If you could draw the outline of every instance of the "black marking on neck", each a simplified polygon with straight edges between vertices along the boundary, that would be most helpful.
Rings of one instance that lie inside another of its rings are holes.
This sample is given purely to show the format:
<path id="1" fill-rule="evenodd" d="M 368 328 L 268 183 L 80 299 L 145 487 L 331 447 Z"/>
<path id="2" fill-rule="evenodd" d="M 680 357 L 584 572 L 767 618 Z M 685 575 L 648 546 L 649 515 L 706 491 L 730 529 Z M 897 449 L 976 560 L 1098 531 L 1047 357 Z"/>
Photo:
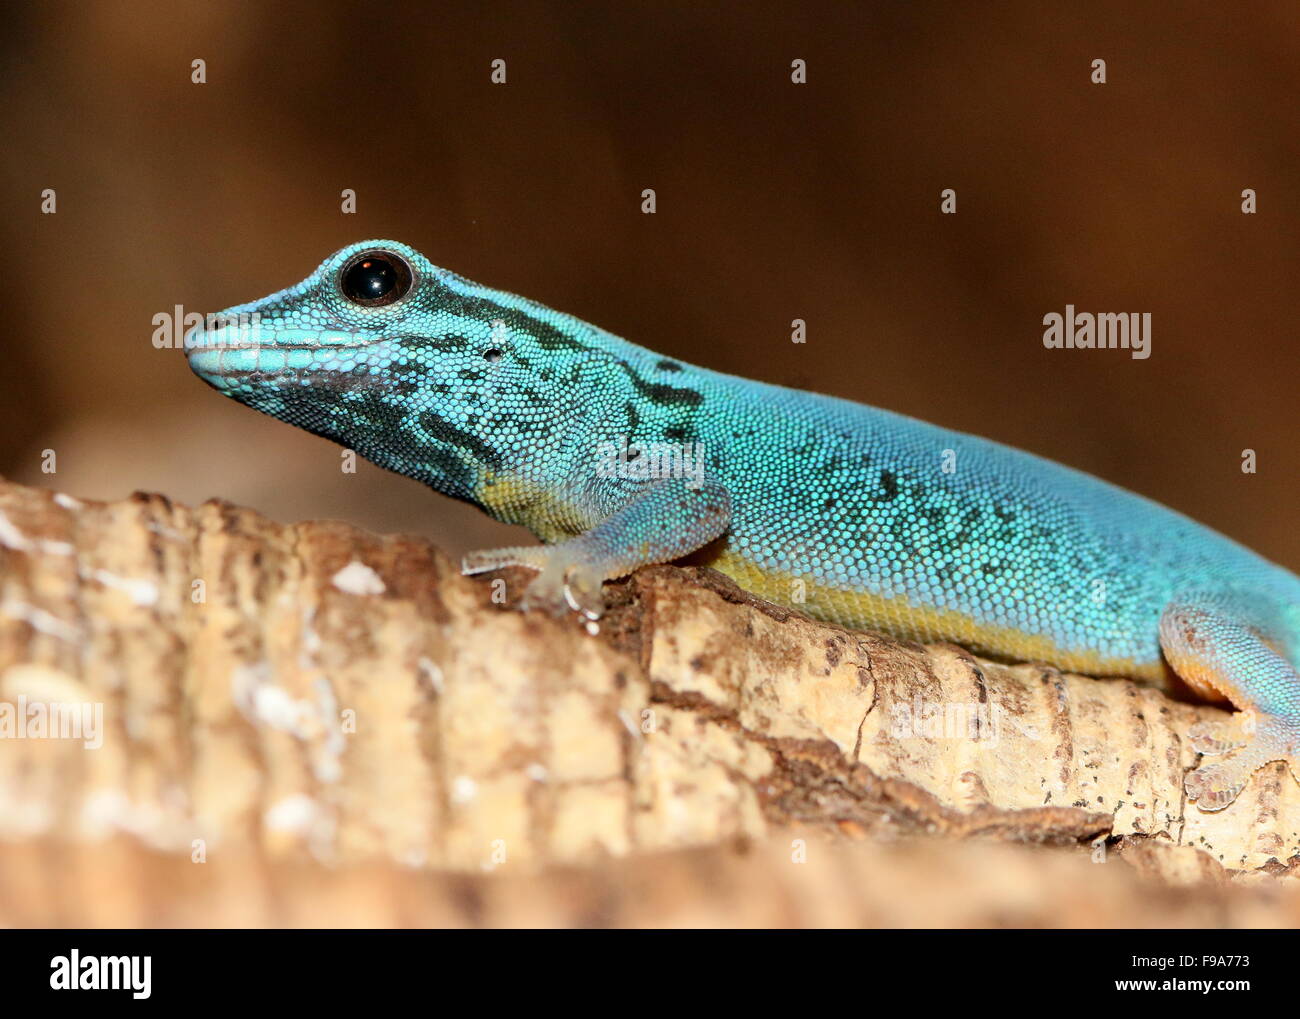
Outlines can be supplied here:
<path id="1" fill-rule="evenodd" d="M 347 398 L 332 402 L 335 410 L 353 422 L 360 420 L 362 427 L 358 430 L 354 424 L 349 425 L 348 432 L 359 432 L 367 436 L 377 436 L 402 434 L 406 413 L 401 407 L 373 392 L 363 392 L 358 398 L 354 395 L 357 390 L 350 390 Z"/>
<path id="2" fill-rule="evenodd" d="M 443 443 L 466 451 L 474 462 L 499 470 L 503 462 L 499 452 L 476 436 L 460 428 L 441 416 L 431 411 L 420 412 L 417 420 L 421 426 L 430 436 Z"/>
<path id="3" fill-rule="evenodd" d="M 684 387 L 675 387 L 660 383 L 650 383 L 643 379 L 630 364 L 620 359 L 615 359 L 615 363 L 625 371 L 637 390 L 651 402 L 660 406 L 697 406 L 704 402 L 704 395 L 696 390 Z"/>
<path id="4" fill-rule="evenodd" d="M 570 351 L 586 353 L 594 352 L 595 348 L 581 342 L 565 331 L 518 307 L 512 307 L 486 296 L 472 296 L 458 293 L 444 286 L 440 286 L 432 299 L 436 306 L 448 307 L 453 313 L 484 321 L 499 321 L 511 330 L 517 330 L 531 335 L 542 349 L 548 351 Z"/>

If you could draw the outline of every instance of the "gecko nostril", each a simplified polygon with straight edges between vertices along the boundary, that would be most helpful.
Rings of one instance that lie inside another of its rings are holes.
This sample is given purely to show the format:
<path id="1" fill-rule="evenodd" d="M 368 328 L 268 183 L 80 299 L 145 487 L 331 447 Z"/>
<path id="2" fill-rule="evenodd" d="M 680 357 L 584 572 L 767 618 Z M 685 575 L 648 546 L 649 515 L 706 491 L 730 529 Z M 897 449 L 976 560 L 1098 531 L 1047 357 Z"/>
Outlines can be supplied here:
<path id="1" fill-rule="evenodd" d="M 497 363 L 503 358 L 503 351 L 498 348 L 490 348 L 482 354 L 489 363 Z"/>

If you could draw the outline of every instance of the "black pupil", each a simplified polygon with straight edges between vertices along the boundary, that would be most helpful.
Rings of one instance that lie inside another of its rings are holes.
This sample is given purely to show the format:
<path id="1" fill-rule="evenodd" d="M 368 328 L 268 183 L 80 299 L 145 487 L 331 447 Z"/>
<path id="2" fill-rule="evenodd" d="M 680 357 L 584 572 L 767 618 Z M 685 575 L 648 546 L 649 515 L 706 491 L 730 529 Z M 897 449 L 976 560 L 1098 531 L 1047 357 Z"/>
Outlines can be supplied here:
<path id="1" fill-rule="evenodd" d="M 354 264 L 346 273 L 342 281 L 344 291 L 350 298 L 372 301 L 380 300 L 392 293 L 398 282 L 398 274 L 394 266 L 388 260 L 377 257 L 368 257 Z"/>

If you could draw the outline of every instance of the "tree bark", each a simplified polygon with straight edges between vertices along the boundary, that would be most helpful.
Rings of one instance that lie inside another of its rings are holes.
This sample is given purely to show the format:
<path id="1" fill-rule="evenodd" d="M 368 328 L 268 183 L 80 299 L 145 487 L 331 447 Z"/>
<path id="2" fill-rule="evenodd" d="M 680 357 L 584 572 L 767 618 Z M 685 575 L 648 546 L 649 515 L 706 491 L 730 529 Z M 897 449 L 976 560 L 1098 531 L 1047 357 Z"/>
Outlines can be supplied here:
<path id="1" fill-rule="evenodd" d="M 0 705 L 26 706 L 28 732 L 0 732 L 0 924 L 730 924 L 1112 924 L 1293 923 L 1300 912 L 1290 880 L 1266 894 L 1251 886 L 1293 876 L 1300 857 L 1300 788 L 1279 764 L 1261 771 L 1230 809 L 1206 814 L 1184 800 L 1182 778 L 1196 762 L 1185 732 L 1219 709 L 1176 702 L 1152 687 L 985 661 L 953 646 L 921 647 L 814 622 L 756 599 L 706 568 L 653 567 L 607 589 L 613 607 L 597 625 L 511 610 L 528 574 L 469 579 L 428 542 L 323 521 L 284 525 L 219 501 L 190 509 L 153 494 L 102 505 L 0 482 Z M 101 706 L 102 745 L 32 734 L 33 704 Z M 1134 912 L 1135 888 L 1160 907 Z"/>

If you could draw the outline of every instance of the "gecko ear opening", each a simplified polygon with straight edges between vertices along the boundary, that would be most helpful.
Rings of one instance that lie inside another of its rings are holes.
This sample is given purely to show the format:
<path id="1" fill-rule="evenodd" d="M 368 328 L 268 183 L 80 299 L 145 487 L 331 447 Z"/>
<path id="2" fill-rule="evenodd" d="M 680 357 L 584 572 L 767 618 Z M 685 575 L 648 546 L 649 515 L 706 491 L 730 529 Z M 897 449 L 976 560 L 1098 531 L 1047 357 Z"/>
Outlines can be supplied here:
<path id="1" fill-rule="evenodd" d="M 363 307 L 378 307 L 390 305 L 402 299 L 411 289 L 413 278 L 411 267 L 401 256 L 389 251 L 376 250 L 358 253 L 346 263 L 339 274 L 339 289 L 350 302 Z"/>

